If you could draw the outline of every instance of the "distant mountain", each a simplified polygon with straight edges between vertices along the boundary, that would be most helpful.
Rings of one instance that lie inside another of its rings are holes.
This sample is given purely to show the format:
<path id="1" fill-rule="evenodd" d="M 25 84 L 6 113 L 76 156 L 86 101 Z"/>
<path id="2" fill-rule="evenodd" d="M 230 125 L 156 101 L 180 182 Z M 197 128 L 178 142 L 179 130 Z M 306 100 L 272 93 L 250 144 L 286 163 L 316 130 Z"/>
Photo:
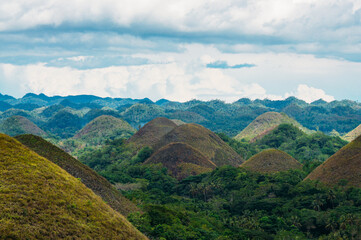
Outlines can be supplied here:
<path id="1" fill-rule="evenodd" d="M 2 101 L 0 101 L 0 111 L 2 111 L 2 112 L 7 110 L 11 108 L 12 108 L 12 104 L 11 106 L 9 103 Z"/>
<path id="2" fill-rule="evenodd" d="M 127 138 L 134 134 L 136 130 L 123 120 L 107 115 L 103 115 L 93 120 L 89 123 L 76 134 L 73 138 L 76 139 L 81 139 L 91 144 L 100 144 L 107 140 L 118 138 Z"/>
<path id="3" fill-rule="evenodd" d="M 243 167 L 252 171 L 263 173 L 271 173 L 290 170 L 291 169 L 301 169 L 303 165 L 291 156 L 284 152 L 276 149 L 267 149 L 255 155 L 241 165 Z"/>
<path id="4" fill-rule="evenodd" d="M 354 129 L 342 137 L 345 140 L 350 142 L 357 138 L 357 137 L 361 135 L 361 124 Z"/>
<path id="5" fill-rule="evenodd" d="M 179 180 L 180 180 L 189 176 L 196 175 L 206 172 L 209 172 L 216 168 L 216 165 L 201 153 L 199 151 L 185 143 L 170 143 L 156 151 L 144 164 L 155 164 L 160 163 L 167 168 L 170 174 L 171 175 Z"/>
<path id="6" fill-rule="evenodd" d="M 79 178 L 84 185 L 91 189 L 94 193 L 98 195 L 115 210 L 126 216 L 131 212 L 140 210 L 134 204 L 124 197 L 104 178 L 99 175 L 93 170 L 54 145 L 39 137 L 34 135 L 27 134 L 18 136 L 15 138 L 29 148 L 41 156 L 56 164 L 65 170 L 75 178 Z"/>
<path id="7" fill-rule="evenodd" d="M 32 134 L 40 136 L 47 136 L 47 133 L 45 132 L 32 122 L 26 118 L 22 116 L 13 116 L 8 118 L 1 122 L 0 123 L 0 132 L 4 133 L 10 136 L 14 136 L 22 134 Z"/>
<path id="8" fill-rule="evenodd" d="M 63 109 L 52 116 L 49 120 L 43 127 L 50 132 L 62 138 L 68 138 L 74 136 L 76 132 L 82 128 L 82 123 L 81 119 L 78 115 L 70 113 L 70 112 Z"/>
<path id="9" fill-rule="evenodd" d="M 238 140 L 244 139 L 252 141 L 256 141 L 256 140 L 261 138 L 265 135 L 269 133 L 281 124 L 292 124 L 300 129 L 305 132 L 312 132 L 303 127 L 295 120 L 289 117 L 285 113 L 271 112 L 267 112 L 257 117 L 254 121 L 253 121 L 242 131 L 234 138 Z"/>
<path id="10" fill-rule="evenodd" d="M 124 239 L 148 239 L 137 230 L 120 214 L 106 204 L 80 181 L 55 164 L 35 153 L 11 137 L 0 134 L 0 207 L 1 219 L 0 230 L 1 238 L 8 239 Z"/>
<path id="11" fill-rule="evenodd" d="M 361 135 L 354 140 L 345 146 L 333 155 L 308 175 L 306 179 L 318 180 L 328 185 L 334 185 L 339 184 L 341 180 L 344 180 L 347 185 L 356 187 L 361 188 Z"/>

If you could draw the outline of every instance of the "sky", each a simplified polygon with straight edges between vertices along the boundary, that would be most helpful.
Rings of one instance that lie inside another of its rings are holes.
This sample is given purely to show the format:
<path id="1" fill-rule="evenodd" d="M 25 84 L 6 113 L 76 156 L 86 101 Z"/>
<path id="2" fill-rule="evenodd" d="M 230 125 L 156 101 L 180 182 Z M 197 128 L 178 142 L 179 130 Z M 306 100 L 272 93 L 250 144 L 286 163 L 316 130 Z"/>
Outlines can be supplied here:
<path id="1" fill-rule="evenodd" d="M 346 99 L 361 101 L 361 0 L 176 0 L 14 0 L 10 1 L 0 0 L 0 93 L 20 97 L 29 92 L 51 95 L 66 95 L 89 94 L 105 97 L 149 98 L 155 101 L 163 98 L 176 101 L 187 101 L 193 99 L 207 100 L 216 99 L 232 102 L 245 97 L 253 99 L 284 99 L 291 96 L 311 102 L 321 98 L 327 101 Z"/>

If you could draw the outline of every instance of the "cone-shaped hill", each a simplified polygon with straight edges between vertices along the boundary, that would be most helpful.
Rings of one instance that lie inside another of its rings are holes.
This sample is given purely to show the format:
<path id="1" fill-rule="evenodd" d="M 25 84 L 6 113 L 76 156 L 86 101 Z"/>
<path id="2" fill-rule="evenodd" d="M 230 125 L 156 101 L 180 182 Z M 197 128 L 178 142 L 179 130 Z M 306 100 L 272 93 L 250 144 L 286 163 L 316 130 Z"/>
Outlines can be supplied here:
<path id="1" fill-rule="evenodd" d="M 345 140 L 350 142 L 357 138 L 357 137 L 361 135 L 361 124 L 354 129 L 342 137 Z"/>
<path id="2" fill-rule="evenodd" d="M 157 150 L 171 143 L 178 142 L 186 143 L 201 153 L 207 158 L 211 161 L 217 166 L 227 165 L 238 166 L 243 162 L 243 159 L 227 144 L 220 138 L 215 134 L 206 128 L 200 125 L 196 124 L 184 124 L 175 128 L 171 131 L 166 134 L 152 147 Z"/>
<path id="3" fill-rule="evenodd" d="M 0 231 L 2 239 L 147 239 L 132 226 L 121 214 L 114 210 L 105 203 L 79 180 L 72 176 L 63 169 L 45 158 L 41 157 L 14 139 L 4 134 L 0 134 Z"/>
<path id="4" fill-rule="evenodd" d="M 6 119 L 2 122 L 0 124 L 0 132 L 4 133 L 10 136 L 14 136 L 22 134 L 32 134 L 41 136 L 45 136 L 47 135 L 45 132 L 32 122 L 26 118 L 22 116 L 13 116 Z"/>
<path id="5" fill-rule="evenodd" d="M 285 113 L 271 112 L 267 112 L 257 117 L 255 120 L 254 120 L 242 131 L 234 138 L 238 140 L 244 139 L 252 141 L 255 141 L 261 138 L 265 135 L 269 133 L 278 126 L 285 123 L 294 125 L 300 129 L 305 132 L 311 132 L 311 131 L 303 127 L 295 120 L 289 117 Z"/>
<path id="6" fill-rule="evenodd" d="M 165 135 L 177 127 L 177 124 L 175 123 L 171 120 L 163 117 L 159 117 L 154 119 L 146 124 L 136 133 L 130 138 L 128 142 L 133 143 L 139 146 L 151 146 L 155 144 L 157 142 Z"/>
<path id="7" fill-rule="evenodd" d="M 328 185 L 333 185 L 337 184 L 342 180 L 347 180 L 349 186 L 361 187 L 361 136 L 360 136 L 354 140 L 350 143 L 345 146 L 324 162 L 308 175 L 306 179 L 318 180 Z"/>
<path id="8" fill-rule="evenodd" d="M 36 153 L 56 164 L 65 170 L 70 174 L 76 178 L 80 178 L 82 183 L 92 190 L 98 195 L 114 209 L 126 216 L 131 212 L 138 211 L 138 208 L 130 201 L 123 196 L 104 178 L 96 173 L 96 172 L 56 146 L 37 136 L 26 134 L 28 135 L 21 135 L 16 137 L 16 139 Z"/>
<path id="9" fill-rule="evenodd" d="M 301 169 L 303 165 L 291 156 L 284 152 L 276 149 L 267 149 L 255 155 L 241 165 L 243 167 L 252 171 L 263 173 L 272 173 L 290 170 L 291 169 Z"/>
<path id="10" fill-rule="evenodd" d="M 184 143 L 171 143 L 161 148 L 156 152 L 152 156 L 146 160 L 145 164 L 155 164 L 160 163 L 167 168 L 170 174 L 179 180 L 187 177 L 193 175 L 197 175 L 202 173 L 211 171 L 216 168 L 216 165 L 208 159 L 204 155 L 194 148 Z"/>
<path id="11" fill-rule="evenodd" d="M 85 140 L 88 142 L 96 144 L 108 139 L 120 138 L 124 137 L 125 139 L 135 133 L 135 129 L 126 122 L 118 118 L 108 115 L 102 115 L 93 120 L 89 123 L 77 133 L 74 137 L 76 139 L 80 139 Z"/>

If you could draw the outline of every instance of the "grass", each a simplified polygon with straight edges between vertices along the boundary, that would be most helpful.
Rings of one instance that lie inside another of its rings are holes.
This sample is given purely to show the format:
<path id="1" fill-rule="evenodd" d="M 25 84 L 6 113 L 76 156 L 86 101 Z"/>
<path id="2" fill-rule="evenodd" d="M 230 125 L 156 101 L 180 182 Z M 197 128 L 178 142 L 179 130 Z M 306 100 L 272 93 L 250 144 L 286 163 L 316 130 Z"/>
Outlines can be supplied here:
<path id="1" fill-rule="evenodd" d="M 47 134 L 35 124 L 26 118 L 22 116 L 12 116 L 1 122 L 0 127 L 0 132 L 4 133 L 10 136 L 14 136 L 22 134 L 32 134 L 42 136 L 46 136 Z"/>
<path id="2" fill-rule="evenodd" d="M 106 204 L 80 181 L 55 164 L 33 152 L 14 139 L 4 134 L 0 134 L 0 239 L 147 239 L 138 231 L 120 214 Z"/>
<path id="3" fill-rule="evenodd" d="M 16 139 L 41 156 L 46 158 L 59 166 L 76 178 L 79 178 L 87 187 L 91 189 L 114 209 L 126 216 L 131 212 L 139 211 L 139 209 L 130 201 L 123 196 L 108 181 L 93 170 L 54 145 L 37 136 L 26 134 L 28 135 L 21 135 L 16 137 Z"/>
<path id="4" fill-rule="evenodd" d="M 357 137 L 361 135 L 361 124 L 354 129 L 342 137 L 345 140 L 350 142 L 357 138 Z"/>

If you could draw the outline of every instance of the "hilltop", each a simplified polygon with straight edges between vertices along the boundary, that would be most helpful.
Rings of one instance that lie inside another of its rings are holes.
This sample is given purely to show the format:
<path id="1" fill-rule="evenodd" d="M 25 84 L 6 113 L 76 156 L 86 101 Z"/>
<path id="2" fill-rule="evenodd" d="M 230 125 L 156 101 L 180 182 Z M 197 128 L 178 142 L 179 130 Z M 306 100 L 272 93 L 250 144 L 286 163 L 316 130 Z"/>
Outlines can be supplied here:
<path id="1" fill-rule="evenodd" d="M 267 112 L 257 117 L 255 120 L 254 120 L 242 131 L 234 138 L 238 140 L 244 139 L 249 140 L 253 142 L 261 138 L 269 133 L 281 124 L 289 124 L 293 125 L 297 127 L 305 132 L 311 132 L 300 125 L 297 121 L 289 117 L 285 113 L 271 112 Z"/>
<path id="2" fill-rule="evenodd" d="M 160 163 L 167 168 L 169 173 L 173 176 L 179 180 L 192 175 L 197 175 L 205 172 L 209 172 L 216 168 L 216 165 L 204 156 L 204 155 L 194 148 L 184 143 L 171 143 L 161 148 L 143 163 L 146 164 L 155 164 Z"/>
<path id="3" fill-rule="evenodd" d="M 41 156 L 56 164 L 65 170 L 70 174 L 76 178 L 80 178 L 82 183 L 92 190 L 98 195 L 114 209 L 126 216 L 131 212 L 138 211 L 138 208 L 130 201 L 120 194 L 108 181 L 93 170 L 54 145 L 37 136 L 26 134 L 28 135 L 21 135 L 16 137 L 17 140 Z"/>
<path id="4" fill-rule="evenodd" d="M 127 138 L 133 134 L 137 131 L 132 127 L 125 121 L 115 117 L 108 115 L 103 115 L 96 118 L 89 123 L 76 134 L 73 138 L 76 139 L 80 139 L 84 140 L 88 143 L 97 144 L 101 143 L 108 139 L 121 138 Z"/>
<path id="5" fill-rule="evenodd" d="M 147 239 L 139 232 L 120 214 L 106 204 L 80 181 L 55 164 L 35 153 L 14 139 L 4 134 L 0 134 L 0 184 L 1 188 L 0 195 L 0 228 L 1 238 L 6 239 L 119 239 Z"/>
<path id="6" fill-rule="evenodd" d="M 166 134 L 157 142 L 154 141 L 153 148 L 157 150 L 171 143 L 178 142 L 186 143 L 196 149 L 215 164 L 217 166 L 227 165 L 238 166 L 243 162 L 243 159 L 227 144 L 219 137 L 211 131 L 204 127 L 200 125 L 196 124 L 184 124 L 179 126 L 178 126 Z"/>
<path id="7" fill-rule="evenodd" d="M 361 135 L 361 124 L 354 129 L 342 137 L 345 140 L 350 142 L 357 138 L 357 137 Z"/>
<path id="8" fill-rule="evenodd" d="M 177 127 L 177 124 L 173 121 L 169 119 L 163 117 L 159 117 L 152 120 L 146 124 L 137 132 L 130 138 L 128 142 L 133 143 L 139 146 L 151 146 L 158 141 L 165 135 Z"/>
<path id="9" fill-rule="evenodd" d="M 342 180 L 346 180 L 349 186 L 361 187 L 361 135 L 354 140 L 345 146 L 333 155 L 308 175 L 306 179 L 318 180 L 328 185 L 333 185 L 337 184 Z"/>
<path id="10" fill-rule="evenodd" d="M 302 169 L 302 164 L 298 162 L 298 161 L 288 154 L 280 150 L 274 149 L 267 149 L 255 155 L 241 165 L 243 167 L 252 171 L 263 173 L 271 173 L 285 171 L 292 169 Z"/>
<path id="11" fill-rule="evenodd" d="M 25 117 L 21 116 L 13 116 L 6 119 L 0 123 L 0 132 L 4 133 L 10 136 L 14 136 L 22 134 L 32 134 L 42 136 L 46 136 L 47 134 L 35 124 Z"/>

